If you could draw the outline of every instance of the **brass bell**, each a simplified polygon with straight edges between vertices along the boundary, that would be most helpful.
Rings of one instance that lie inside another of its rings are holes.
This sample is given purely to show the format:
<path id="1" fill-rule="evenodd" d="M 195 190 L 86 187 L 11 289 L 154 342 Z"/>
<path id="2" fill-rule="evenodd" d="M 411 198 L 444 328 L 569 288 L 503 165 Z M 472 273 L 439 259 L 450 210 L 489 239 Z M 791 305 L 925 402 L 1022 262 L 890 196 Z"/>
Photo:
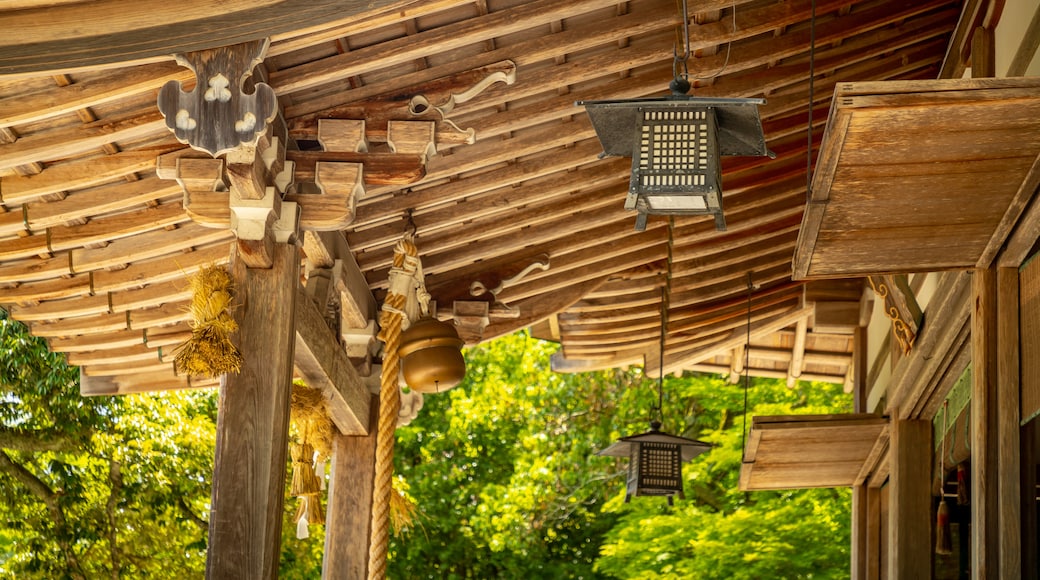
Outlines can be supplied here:
<path id="1" fill-rule="evenodd" d="M 465 374 L 465 364 L 461 351 L 464 342 L 460 339 L 453 325 L 431 318 L 423 318 L 411 324 L 402 334 L 398 352 L 401 358 L 401 366 L 405 381 L 412 389 L 425 393 L 435 393 L 445 391 L 459 385 Z"/>

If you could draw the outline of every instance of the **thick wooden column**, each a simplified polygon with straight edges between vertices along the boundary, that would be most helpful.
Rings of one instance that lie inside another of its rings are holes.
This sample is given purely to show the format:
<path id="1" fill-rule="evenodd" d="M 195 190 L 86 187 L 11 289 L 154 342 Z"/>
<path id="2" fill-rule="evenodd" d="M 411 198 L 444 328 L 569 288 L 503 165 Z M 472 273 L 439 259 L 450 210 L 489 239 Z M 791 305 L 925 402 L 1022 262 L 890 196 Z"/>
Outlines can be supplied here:
<path id="1" fill-rule="evenodd" d="M 1019 272 L 1017 268 L 998 268 L 996 272 L 998 309 L 997 318 L 997 357 L 996 414 L 998 419 L 996 423 L 997 473 L 997 504 L 1000 510 L 998 519 L 999 577 L 1008 580 L 1016 580 L 1022 577 L 1021 513 L 1023 506 L 1021 502 L 1020 391 L 1019 350 Z M 1028 506 L 1033 509 L 1035 502 L 1031 502 Z"/>
<path id="2" fill-rule="evenodd" d="M 865 567 L 865 580 L 880 580 L 883 562 L 882 557 L 884 551 L 882 547 L 885 532 L 882 528 L 882 517 L 883 509 L 881 488 L 871 486 L 866 488 L 866 524 L 865 537 L 867 555 Z"/>
<path id="3" fill-rule="evenodd" d="M 866 485 L 857 485 L 852 488 L 851 525 L 851 580 L 867 580 L 867 559 L 869 558 L 867 533 L 868 525 L 868 491 Z"/>
<path id="4" fill-rule="evenodd" d="M 888 574 L 889 580 L 926 580 L 931 578 L 931 557 L 933 546 L 931 529 L 932 519 L 930 483 L 932 459 L 932 437 L 931 422 L 923 420 L 900 420 L 893 418 L 891 423 L 890 458 L 891 465 L 890 486 L 890 500 Z"/>
<path id="5" fill-rule="evenodd" d="M 977 269 L 973 272 L 972 331 L 971 461 L 971 546 L 972 579 L 998 579 L 999 527 L 997 441 L 997 363 L 998 359 L 997 330 L 997 294 L 996 269 Z"/>
<path id="6" fill-rule="evenodd" d="M 368 436 L 355 436 L 336 433 L 334 437 L 327 514 L 322 578 L 326 580 L 364 580 L 368 578 L 368 566 L 375 465 L 377 430 L 373 428 Z M 377 425 L 379 403 L 377 395 L 371 397 L 369 425 Z"/>
<path id="7" fill-rule="evenodd" d="M 206 577 L 210 579 L 267 579 L 277 577 L 285 486 L 288 421 L 295 338 L 294 303 L 299 276 L 299 255 L 295 245 L 275 243 L 273 254 L 273 267 L 269 269 L 247 269 L 239 259 L 232 260 L 236 302 L 234 316 L 239 325 L 235 340 L 245 359 L 241 373 L 225 375 L 220 387 Z"/>

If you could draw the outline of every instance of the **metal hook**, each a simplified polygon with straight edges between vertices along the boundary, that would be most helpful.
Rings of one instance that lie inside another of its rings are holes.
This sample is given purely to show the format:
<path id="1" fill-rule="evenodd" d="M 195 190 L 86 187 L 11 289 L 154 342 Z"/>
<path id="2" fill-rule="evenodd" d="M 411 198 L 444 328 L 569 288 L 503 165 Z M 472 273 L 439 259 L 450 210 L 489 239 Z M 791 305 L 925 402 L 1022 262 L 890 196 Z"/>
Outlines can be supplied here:
<path id="1" fill-rule="evenodd" d="M 406 210 L 406 225 L 407 229 L 406 234 L 414 238 L 417 232 L 417 227 L 413 217 L 414 211 L 413 207 Z"/>
<path id="2" fill-rule="evenodd" d="M 690 55 L 689 45 L 688 18 L 687 5 L 686 0 L 676 0 L 680 6 L 680 12 L 682 20 L 681 27 L 681 36 L 673 46 L 673 56 L 674 60 L 673 69 L 677 68 L 676 64 L 681 61 L 684 65 L 683 68 L 686 69 L 685 64 Z M 678 50 L 678 46 L 681 42 L 683 49 L 681 55 Z M 677 29 L 677 38 L 680 33 Z"/>

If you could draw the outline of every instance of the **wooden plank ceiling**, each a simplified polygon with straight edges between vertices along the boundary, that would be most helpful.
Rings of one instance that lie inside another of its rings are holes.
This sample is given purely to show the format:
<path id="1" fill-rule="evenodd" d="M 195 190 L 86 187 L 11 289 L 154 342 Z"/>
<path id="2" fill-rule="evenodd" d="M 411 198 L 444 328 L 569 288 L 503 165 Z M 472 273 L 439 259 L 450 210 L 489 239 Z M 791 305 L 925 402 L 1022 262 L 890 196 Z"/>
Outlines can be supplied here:
<path id="1" fill-rule="evenodd" d="M 293 148 L 314 149 L 318 119 L 368 117 L 405 104 L 415 93 L 442 95 L 470 88 L 474 69 L 515 66 L 515 82 L 493 84 L 447 113 L 456 127 L 475 131 L 475 143 L 441 139 L 422 180 L 408 186 L 368 183 L 345 238 L 377 300 L 384 295 L 393 246 L 412 217 L 430 291 L 445 317 L 455 300 L 470 300 L 474 281 L 493 289 L 533 263 L 549 261 L 499 290 L 485 339 L 526 327 L 563 346 L 552 364 L 562 372 L 643 363 L 656 374 L 662 288 L 667 288 L 668 324 L 664 368 L 740 373 L 744 366 L 749 277 L 752 283 L 750 373 L 754 375 L 848 382 L 853 328 L 859 322 L 862 283 L 795 283 L 791 277 L 792 256 L 805 203 L 810 86 L 814 141 L 822 134 L 835 84 L 850 81 L 936 78 L 962 6 L 954 0 L 816 0 L 813 28 L 811 0 L 690 1 L 692 56 L 688 65 L 696 96 L 766 98 L 761 110 L 765 135 L 777 158 L 727 158 L 723 164 L 725 232 L 716 231 L 711 217 L 650 218 L 645 232 L 634 231 L 635 214 L 622 209 L 630 167 L 629 159 L 597 159 L 601 147 L 578 100 L 632 98 L 663 94 L 673 74 L 673 46 L 679 19 L 674 0 L 430 0 L 388 3 L 390 8 L 290 31 L 272 28 L 272 42 L 263 67 L 281 105 Z M 194 76 L 169 58 L 135 54 L 137 61 L 29 71 L 35 64 L 14 58 L 25 49 L 12 40 L 0 47 L 0 130 L 0 303 L 92 376 L 133 376 L 133 390 L 203 384 L 181 377 L 171 384 L 169 350 L 187 335 L 185 273 L 227 260 L 230 232 L 193 223 L 184 210 L 179 184 L 156 176 L 156 156 L 185 148 L 169 133 L 155 103 L 158 89 L 170 79 L 192 84 Z M 88 3 L 23 0 L 0 10 L 0 27 L 81 12 Z M 371 151 L 386 151 L 375 131 Z M 60 34 L 61 27 L 42 27 L 39 35 Z M 810 84 L 810 55 L 816 76 Z"/>
<path id="2" fill-rule="evenodd" d="M 1040 78 L 963 79 L 877 83 L 842 83 L 835 92 L 834 103 L 813 184 L 811 205 L 800 234 L 793 275 L 798 279 L 964 269 L 989 267 L 1030 201 L 1040 181 Z"/>

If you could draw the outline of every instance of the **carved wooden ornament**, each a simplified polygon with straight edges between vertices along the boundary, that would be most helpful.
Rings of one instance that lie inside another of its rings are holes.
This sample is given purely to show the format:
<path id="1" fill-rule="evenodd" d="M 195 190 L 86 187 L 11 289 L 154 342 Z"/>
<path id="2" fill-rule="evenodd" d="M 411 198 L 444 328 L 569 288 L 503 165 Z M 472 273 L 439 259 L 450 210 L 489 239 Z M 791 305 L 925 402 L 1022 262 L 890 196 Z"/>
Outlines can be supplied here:
<path id="1" fill-rule="evenodd" d="M 922 318 L 922 312 L 908 283 L 906 275 L 881 275 L 868 277 L 868 281 L 878 297 L 883 300 L 885 313 L 892 322 L 893 333 L 901 347 L 903 354 L 910 354 L 919 331 Z"/>
<path id="2" fill-rule="evenodd" d="M 255 67 L 261 62 L 269 44 L 269 38 L 225 47 L 175 55 L 179 63 L 195 72 L 197 83 L 193 90 L 184 92 L 179 81 L 168 81 L 158 94 L 158 108 L 165 118 L 166 123 L 180 141 L 215 157 L 242 146 L 255 145 L 278 112 L 275 90 L 265 83 L 256 83 L 251 94 L 245 93 L 245 86 Z"/>

